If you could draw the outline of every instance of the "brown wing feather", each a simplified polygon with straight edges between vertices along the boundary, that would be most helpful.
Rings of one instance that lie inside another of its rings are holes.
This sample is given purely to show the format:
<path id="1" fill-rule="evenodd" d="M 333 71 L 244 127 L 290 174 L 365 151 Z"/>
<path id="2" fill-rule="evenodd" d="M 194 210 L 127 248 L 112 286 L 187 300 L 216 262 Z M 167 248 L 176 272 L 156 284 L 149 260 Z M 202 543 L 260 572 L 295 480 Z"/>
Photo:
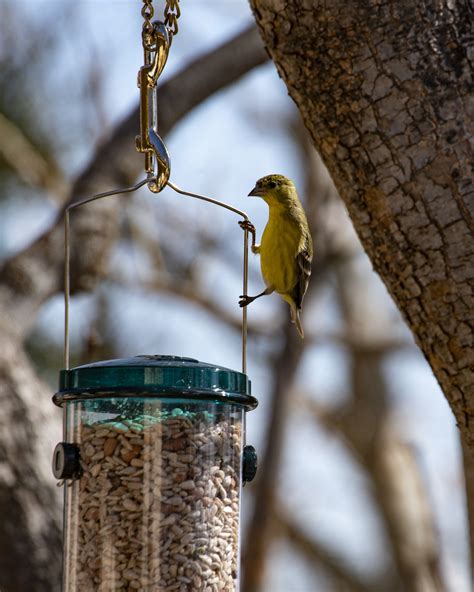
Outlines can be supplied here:
<path id="1" fill-rule="evenodd" d="M 301 308 L 303 299 L 308 287 L 311 274 L 311 265 L 313 253 L 312 250 L 311 240 L 310 238 L 304 249 L 297 254 L 296 259 L 298 270 L 298 280 L 295 288 L 294 295 L 295 303 L 298 309 Z"/>

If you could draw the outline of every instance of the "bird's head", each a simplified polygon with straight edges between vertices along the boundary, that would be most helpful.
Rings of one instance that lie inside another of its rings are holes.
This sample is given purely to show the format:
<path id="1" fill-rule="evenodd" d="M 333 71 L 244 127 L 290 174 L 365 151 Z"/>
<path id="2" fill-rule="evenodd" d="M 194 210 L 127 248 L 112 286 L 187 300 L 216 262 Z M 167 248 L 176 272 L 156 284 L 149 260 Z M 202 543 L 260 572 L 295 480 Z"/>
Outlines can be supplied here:
<path id="1" fill-rule="evenodd" d="M 257 196 L 261 197 L 270 205 L 284 205 L 293 198 L 296 191 L 293 182 L 285 176 L 277 174 L 272 174 L 261 178 L 257 181 L 254 188 L 250 191 L 249 196 Z"/>

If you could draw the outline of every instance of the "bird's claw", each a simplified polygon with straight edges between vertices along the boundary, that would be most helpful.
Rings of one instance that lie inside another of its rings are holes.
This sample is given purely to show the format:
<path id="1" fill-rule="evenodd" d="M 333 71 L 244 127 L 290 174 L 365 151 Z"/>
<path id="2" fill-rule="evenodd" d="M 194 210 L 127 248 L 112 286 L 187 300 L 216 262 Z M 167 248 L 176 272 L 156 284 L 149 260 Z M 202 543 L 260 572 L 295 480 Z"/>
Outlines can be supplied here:
<path id="1" fill-rule="evenodd" d="M 246 230 L 252 233 L 255 233 L 256 231 L 255 226 L 248 220 L 242 220 L 238 222 L 239 226 L 244 230 Z"/>
<path id="2" fill-rule="evenodd" d="M 239 306 L 242 308 L 248 305 L 255 299 L 250 296 L 246 295 L 240 295 Z"/>

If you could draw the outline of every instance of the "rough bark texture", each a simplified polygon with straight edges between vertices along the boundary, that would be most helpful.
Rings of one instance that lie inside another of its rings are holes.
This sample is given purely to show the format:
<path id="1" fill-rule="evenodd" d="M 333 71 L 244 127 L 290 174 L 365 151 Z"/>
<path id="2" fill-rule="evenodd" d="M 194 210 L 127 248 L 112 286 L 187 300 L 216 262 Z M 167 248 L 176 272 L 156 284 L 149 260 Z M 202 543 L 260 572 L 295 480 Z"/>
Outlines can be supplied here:
<path id="1" fill-rule="evenodd" d="M 451 404 L 459 425 L 471 447 L 474 443 L 474 430 L 473 315 L 474 198 L 471 136 L 474 105 L 472 90 L 472 12 L 468 2 L 428 1 L 414 2 L 380 1 L 356 2 L 304 0 L 251 0 L 264 42 L 340 192 L 367 253 L 407 321 Z"/>
<path id="2" fill-rule="evenodd" d="M 60 411 L 52 408 L 51 397 L 48 387 L 39 381 L 24 353 L 0 332 L 2 347 L 0 362 L 0 513 L 1 520 L 0 537 L 0 589 L 5 592 L 35 591 L 48 592 L 59 590 L 60 585 L 61 541 L 61 490 L 55 487 L 49 463 L 55 440 L 60 438 Z"/>

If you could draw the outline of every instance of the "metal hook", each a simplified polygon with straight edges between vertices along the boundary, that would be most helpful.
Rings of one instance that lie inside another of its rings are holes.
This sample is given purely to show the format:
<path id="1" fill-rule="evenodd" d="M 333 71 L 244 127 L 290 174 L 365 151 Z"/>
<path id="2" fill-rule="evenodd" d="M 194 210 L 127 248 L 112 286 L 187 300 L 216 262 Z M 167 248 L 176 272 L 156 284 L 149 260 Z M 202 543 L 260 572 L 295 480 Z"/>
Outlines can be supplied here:
<path id="1" fill-rule="evenodd" d="M 170 158 L 165 145 L 158 133 L 158 120 L 156 94 L 156 87 L 157 81 L 166 63 L 170 47 L 170 39 L 168 31 L 164 23 L 157 21 L 153 23 L 153 51 L 145 49 L 145 65 L 140 68 L 138 76 L 138 85 L 140 89 L 140 134 L 136 138 L 136 146 L 138 151 L 145 154 L 145 169 L 149 179 L 148 187 L 152 192 L 157 193 L 163 189 L 170 176 Z"/>
<path id="2" fill-rule="evenodd" d="M 150 88 L 156 86 L 157 81 L 163 70 L 168 58 L 171 42 L 168 30 L 162 21 L 156 21 L 153 23 L 155 44 L 154 51 L 155 55 L 148 73 L 148 84 Z"/>
<path id="3" fill-rule="evenodd" d="M 151 175 L 148 183 L 148 187 L 152 192 L 157 193 L 163 189 L 169 180 L 170 172 L 170 158 L 166 147 L 163 141 L 153 128 L 149 128 L 148 132 L 148 136 L 151 146 L 153 147 L 156 164 L 155 170 Z"/>

